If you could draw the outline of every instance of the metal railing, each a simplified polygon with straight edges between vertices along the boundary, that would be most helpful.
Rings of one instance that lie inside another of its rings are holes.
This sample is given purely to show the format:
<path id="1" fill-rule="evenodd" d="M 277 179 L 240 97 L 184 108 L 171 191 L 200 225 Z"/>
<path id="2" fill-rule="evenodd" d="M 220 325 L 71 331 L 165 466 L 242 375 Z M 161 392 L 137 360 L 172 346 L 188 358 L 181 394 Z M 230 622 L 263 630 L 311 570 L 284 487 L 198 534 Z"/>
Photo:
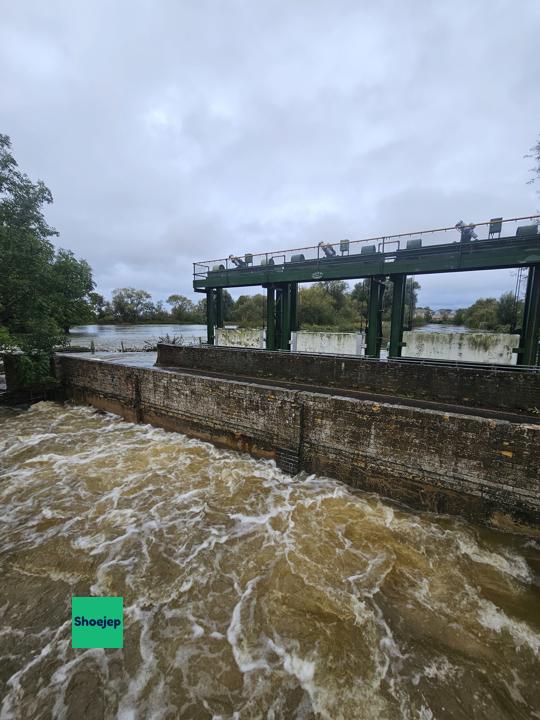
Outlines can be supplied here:
<path id="1" fill-rule="evenodd" d="M 324 261 L 344 259 L 361 254 L 371 255 L 378 254 L 394 254 L 404 252 L 418 252 L 423 248 L 459 242 L 461 237 L 456 238 L 456 232 L 460 232 L 455 226 L 408 232 L 384 236 L 376 236 L 355 240 L 340 240 L 333 243 L 322 243 L 283 250 L 255 253 L 246 253 L 241 256 L 233 256 L 212 260 L 193 262 L 193 271 L 194 279 L 206 278 L 210 272 L 233 271 L 250 271 L 255 268 L 280 266 L 307 261 Z M 496 240 L 501 237 L 508 237 L 516 234 L 517 229 L 509 224 L 528 221 L 537 226 L 540 222 L 540 214 L 505 219 L 498 218 L 464 226 L 473 229 L 479 240 Z M 407 239 L 421 241 L 418 243 L 401 245 Z M 447 235 L 452 232 L 452 239 Z M 479 237 L 483 233 L 487 237 Z"/>

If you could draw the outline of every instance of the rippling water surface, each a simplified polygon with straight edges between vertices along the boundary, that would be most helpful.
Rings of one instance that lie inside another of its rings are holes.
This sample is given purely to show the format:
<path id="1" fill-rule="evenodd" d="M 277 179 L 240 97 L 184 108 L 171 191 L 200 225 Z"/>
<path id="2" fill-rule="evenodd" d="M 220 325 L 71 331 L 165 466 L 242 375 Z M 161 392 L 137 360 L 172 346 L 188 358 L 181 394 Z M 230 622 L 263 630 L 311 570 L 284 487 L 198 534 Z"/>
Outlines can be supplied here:
<path id="1" fill-rule="evenodd" d="M 26 411 L 0 411 L 0 693 L 2 718 L 308 718 L 468 718 L 540 718 L 539 545 L 534 541 L 475 528 L 458 520 L 409 512 L 325 478 L 301 475 L 290 479 L 272 465 L 148 426 L 136 426 L 86 408 L 41 403 Z M 126 625 L 123 650 L 71 650 L 70 605 L 72 595 L 123 595 Z"/>

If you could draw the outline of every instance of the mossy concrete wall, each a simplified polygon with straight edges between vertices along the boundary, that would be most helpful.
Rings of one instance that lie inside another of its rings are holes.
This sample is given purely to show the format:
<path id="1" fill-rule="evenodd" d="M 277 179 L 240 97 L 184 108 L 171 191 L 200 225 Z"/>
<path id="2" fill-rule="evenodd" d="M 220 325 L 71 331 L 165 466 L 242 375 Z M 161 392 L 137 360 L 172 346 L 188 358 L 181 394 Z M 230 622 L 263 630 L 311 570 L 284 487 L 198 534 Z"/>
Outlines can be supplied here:
<path id="1" fill-rule="evenodd" d="M 129 421 L 150 423 L 275 461 L 289 473 L 304 470 L 338 478 L 357 488 L 377 492 L 415 507 L 441 512 L 453 512 L 500 527 L 534 533 L 540 526 L 540 425 L 510 422 L 403 406 L 397 403 L 381 403 L 308 391 L 300 391 L 164 369 L 131 367 L 102 360 L 63 355 L 57 356 L 57 372 L 67 394 L 75 400 L 120 414 Z"/>
<path id="2" fill-rule="evenodd" d="M 265 346 L 265 332 L 263 329 L 243 328 L 215 328 L 215 346 L 232 347 L 255 348 L 263 349 Z"/>
<path id="3" fill-rule="evenodd" d="M 509 365 L 515 365 L 517 361 L 517 354 L 513 350 L 519 347 L 520 336 L 516 334 L 490 333 L 432 333 L 405 331 L 403 335 L 404 346 L 402 350 L 402 357 L 434 359 Z"/>
<path id="4" fill-rule="evenodd" d="M 528 414 L 537 417 L 540 413 L 540 371 L 503 368 L 458 367 L 440 364 L 393 360 L 386 362 L 366 358 L 326 356 L 287 352 L 208 347 L 180 347 L 172 345 L 158 344 L 158 365 L 247 376 L 257 378 L 322 386 L 422 400 Z"/>
<path id="5" fill-rule="evenodd" d="M 365 347 L 365 338 L 364 333 L 310 332 L 305 331 L 292 332 L 291 343 L 291 350 L 297 352 L 320 353 L 324 354 L 353 355 L 357 356 L 364 355 Z"/>

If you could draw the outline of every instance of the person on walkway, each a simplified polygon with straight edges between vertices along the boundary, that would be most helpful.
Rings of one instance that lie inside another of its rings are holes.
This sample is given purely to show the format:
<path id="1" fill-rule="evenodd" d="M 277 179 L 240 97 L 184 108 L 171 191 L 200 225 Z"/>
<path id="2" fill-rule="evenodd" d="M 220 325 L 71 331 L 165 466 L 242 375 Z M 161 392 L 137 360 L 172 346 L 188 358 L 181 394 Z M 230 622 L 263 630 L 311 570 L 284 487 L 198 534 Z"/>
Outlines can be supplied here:
<path id="1" fill-rule="evenodd" d="M 247 266 L 247 264 L 242 258 L 235 256 L 231 255 L 229 255 L 229 260 L 238 268 L 248 267 Z"/>
<path id="2" fill-rule="evenodd" d="M 478 237 L 474 230 L 475 226 L 474 224 L 467 225 L 461 220 L 454 226 L 461 234 L 461 242 L 469 242 Z"/>
<path id="3" fill-rule="evenodd" d="M 320 241 L 319 246 L 324 253 L 326 257 L 332 257 L 336 256 L 336 252 L 334 248 L 331 244 Z"/>

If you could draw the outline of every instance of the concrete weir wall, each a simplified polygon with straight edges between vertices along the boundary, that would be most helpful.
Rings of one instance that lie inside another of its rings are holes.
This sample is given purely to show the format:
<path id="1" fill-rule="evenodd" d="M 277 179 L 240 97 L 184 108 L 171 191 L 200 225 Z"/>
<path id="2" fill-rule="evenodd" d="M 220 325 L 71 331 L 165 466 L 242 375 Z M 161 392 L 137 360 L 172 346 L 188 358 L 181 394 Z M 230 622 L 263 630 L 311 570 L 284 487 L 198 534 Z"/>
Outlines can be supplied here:
<path id="1" fill-rule="evenodd" d="M 150 423 L 261 457 L 275 459 L 279 467 L 291 473 L 304 470 L 341 479 L 351 486 L 377 492 L 416 507 L 441 512 L 451 512 L 501 527 L 527 531 L 540 527 L 540 425 L 504 421 L 387 403 L 286 388 L 158 368 L 141 368 L 81 356 L 57 355 L 57 373 L 69 397 L 119 414 L 130 421 Z"/>
<path id="2" fill-rule="evenodd" d="M 291 350 L 294 352 L 301 352 L 346 355 L 364 355 L 365 349 L 365 334 L 360 332 L 356 333 L 318 332 L 298 331 L 291 334 Z"/>
<path id="3" fill-rule="evenodd" d="M 215 346 L 232 347 L 257 348 L 262 349 L 265 347 L 265 329 L 239 328 L 223 328 L 215 327 Z"/>
<path id="4" fill-rule="evenodd" d="M 297 352 L 321 353 L 328 354 L 364 355 L 365 349 L 365 334 L 361 332 L 353 333 L 319 332 L 296 331 L 291 333 L 291 350 Z M 238 328 L 223 328 L 215 327 L 215 346 L 224 347 L 233 347 L 259 349 L 265 349 L 266 329 Z"/>
<path id="5" fill-rule="evenodd" d="M 434 402 L 495 409 L 533 415 L 540 413 L 540 372 L 497 367 L 485 368 L 394 360 L 386 362 L 364 358 L 268 351 L 264 350 L 245 350 L 237 348 L 187 347 L 158 344 L 158 366 L 173 367 L 237 375 L 371 393 L 386 394 L 396 397 L 409 398 Z"/>
<path id="6" fill-rule="evenodd" d="M 509 365 L 515 365 L 517 361 L 517 353 L 513 351 L 520 345 L 520 336 L 516 334 L 492 333 L 428 333 L 409 331 L 404 331 L 403 336 L 404 346 L 401 353 L 404 357 L 452 360 L 467 362 L 489 363 Z"/>

